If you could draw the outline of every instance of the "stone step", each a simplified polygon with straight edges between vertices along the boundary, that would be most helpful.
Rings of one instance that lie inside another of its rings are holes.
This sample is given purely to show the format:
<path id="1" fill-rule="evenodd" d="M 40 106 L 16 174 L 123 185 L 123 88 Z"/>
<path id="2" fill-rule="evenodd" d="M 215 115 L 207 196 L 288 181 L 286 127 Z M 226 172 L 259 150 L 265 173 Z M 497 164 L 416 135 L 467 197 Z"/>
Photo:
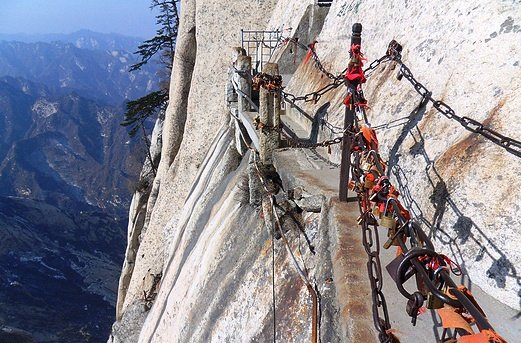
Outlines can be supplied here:
<path id="1" fill-rule="evenodd" d="M 287 112 L 282 112 L 281 119 L 282 124 L 284 129 L 292 138 L 297 139 L 308 140 L 310 136 L 310 130 L 309 130 L 301 125 L 290 116 L 285 114 Z"/>
<path id="2" fill-rule="evenodd" d="M 329 163 L 321 156 L 309 149 L 292 148 L 278 149 L 274 152 L 273 163 L 282 181 L 285 190 L 296 190 L 301 191 L 310 196 L 317 195 L 329 197 L 334 197 L 338 195 L 339 179 L 339 168 Z"/>

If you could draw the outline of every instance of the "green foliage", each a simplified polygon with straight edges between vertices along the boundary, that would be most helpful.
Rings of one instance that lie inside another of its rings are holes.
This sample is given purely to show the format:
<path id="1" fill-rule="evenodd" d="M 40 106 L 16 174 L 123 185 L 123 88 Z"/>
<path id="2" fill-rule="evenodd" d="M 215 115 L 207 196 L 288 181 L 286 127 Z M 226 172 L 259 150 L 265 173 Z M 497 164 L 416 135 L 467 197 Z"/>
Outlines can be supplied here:
<path id="1" fill-rule="evenodd" d="M 165 109 L 168 101 L 168 93 L 164 90 L 152 92 L 138 99 L 127 102 L 126 109 L 125 118 L 121 125 L 126 127 L 130 127 L 129 134 L 133 138 L 143 125 L 144 121 L 151 116 L 156 114 L 160 111 Z"/>
<path id="2" fill-rule="evenodd" d="M 156 36 L 143 42 L 135 53 L 141 56 L 140 62 L 131 66 L 130 72 L 138 70 L 145 64 L 149 62 L 151 58 L 160 53 L 160 61 L 164 66 L 165 74 L 169 76 L 171 71 L 176 39 L 178 31 L 179 19 L 177 4 L 180 0 L 152 0 L 151 5 L 151 9 L 158 8 L 160 13 L 156 17 L 156 23 L 159 27 L 156 32 Z M 121 125 L 130 127 L 129 134 L 132 138 L 143 126 L 143 122 L 150 117 L 165 109 L 168 102 L 168 90 L 169 86 L 168 82 L 160 82 L 161 90 L 150 93 L 138 99 L 127 102 L 125 117 Z"/>
<path id="3" fill-rule="evenodd" d="M 157 8 L 161 11 L 156 17 L 156 23 L 159 27 L 156 31 L 156 36 L 143 42 L 135 53 L 141 56 L 141 61 L 131 66 L 130 71 L 138 70 L 159 52 L 161 52 L 160 61 L 170 69 L 171 69 L 179 23 L 179 18 L 177 6 L 178 0 L 172 0 L 168 1 L 162 0 L 153 0 L 152 2 L 151 9 Z"/>
<path id="4" fill-rule="evenodd" d="M 163 74 L 167 76 L 166 80 L 160 81 L 160 90 L 152 92 L 138 99 L 127 102 L 124 120 L 121 125 L 129 128 L 129 134 L 132 138 L 141 130 L 143 135 L 143 139 L 146 145 L 149 161 L 155 176 L 157 171 L 150 150 L 150 143 L 145 129 L 144 122 L 149 118 L 156 115 L 161 111 L 165 110 L 168 103 L 169 77 L 171 72 L 179 23 L 179 17 L 177 4 L 180 0 L 152 0 L 151 5 L 151 9 L 158 8 L 160 12 L 156 17 L 156 23 L 159 27 L 156 31 L 156 36 L 143 42 L 135 53 L 141 57 L 139 62 L 131 66 L 129 70 L 130 72 L 138 70 L 155 56 L 159 53 L 159 61 L 164 67 L 164 72 Z"/>

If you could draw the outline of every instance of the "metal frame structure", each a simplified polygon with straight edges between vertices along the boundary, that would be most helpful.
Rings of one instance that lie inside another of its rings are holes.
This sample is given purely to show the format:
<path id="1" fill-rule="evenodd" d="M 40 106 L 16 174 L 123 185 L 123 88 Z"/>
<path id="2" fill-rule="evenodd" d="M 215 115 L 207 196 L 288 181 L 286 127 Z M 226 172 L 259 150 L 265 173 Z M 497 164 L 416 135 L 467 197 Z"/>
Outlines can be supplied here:
<path id="1" fill-rule="evenodd" d="M 241 30 L 241 44 L 247 55 L 252 57 L 252 68 L 254 74 L 262 71 L 265 64 L 269 62 L 282 37 L 280 30 L 273 31 L 253 30 Z"/>
<path id="2" fill-rule="evenodd" d="M 316 5 L 320 6 L 321 7 L 331 7 L 333 0 L 316 0 Z"/>

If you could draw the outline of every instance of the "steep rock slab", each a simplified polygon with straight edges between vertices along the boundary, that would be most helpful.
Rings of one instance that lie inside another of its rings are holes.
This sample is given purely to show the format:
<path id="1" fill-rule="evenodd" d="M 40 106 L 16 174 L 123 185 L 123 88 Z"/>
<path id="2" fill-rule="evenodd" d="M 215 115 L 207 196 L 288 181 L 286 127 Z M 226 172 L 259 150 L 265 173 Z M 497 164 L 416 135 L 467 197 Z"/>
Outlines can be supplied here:
<path id="1" fill-rule="evenodd" d="M 176 222 L 198 170 L 211 144 L 215 130 L 228 120 L 222 99 L 229 61 L 229 48 L 240 43 L 240 28 L 263 27 L 269 18 L 275 0 L 235 1 L 233 6 L 224 10 L 220 1 L 186 1 L 181 4 L 182 13 L 180 32 L 172 76 L 170 106 L 167 110 L 164 129 L 162 157 L 154 187 L 159 187 L 159 194 L 151 215 L 150 223 L 145 229 L 133 274 L 124 303 L 124 307 L 141 297 L 143 289 L 142 283 L 145 276 L 152 272 L 157 274 L 162 269 L 163 261 L 168 252 L 166 248 L 175 234 Z M 173 224 L 169 230 L 164 231 L 165 224 L 172 220 Z"/>
<path id="2" fill-rule="evenodd" d="M 308 342 L 311 336 L 312 302 L 306 286 L 299 277 L 281 240 L 274 240 L 265 224 L 266 213 L 248 205 L 241 180 L 247 172 L 247 156 L 237 170 L 233 172 L 214 191 L 200 193 L 194 189 L 183 211 L 190 215 L 183 215 L 182 225 L 183 233 L 176 237 L 176 247 L 166 266 L 161 288 L 140 335 L 139 342 L 262 342 L 271 341 L 274 334 L 277 341 L 290 342 Z M 324 201 L 320 213 L 301 213 L 299 221 L 284 216 L 282 220 L 292 250 L 319 292 L 321 310 L 319 334 L 323 341 L 375 341 L 372 325 L 368 279 L 360 276 L 358 271 L 365 271 L 366 260 L 358 228 L 355 223 L 357 206 L 343 204 L 333 201 Z M 210 174 L 204 173 L 198 177 L 199 183 L 205 185 Z M 211 164 L 206 164 L 204 168 L 211 168 Z"/>

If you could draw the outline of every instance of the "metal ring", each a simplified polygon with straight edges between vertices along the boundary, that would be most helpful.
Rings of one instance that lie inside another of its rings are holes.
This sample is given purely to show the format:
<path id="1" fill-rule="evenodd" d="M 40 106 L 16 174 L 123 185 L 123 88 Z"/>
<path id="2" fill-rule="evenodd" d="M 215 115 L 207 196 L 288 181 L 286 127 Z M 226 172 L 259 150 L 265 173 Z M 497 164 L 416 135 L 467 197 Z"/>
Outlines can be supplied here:
<path id="1" fill-rule="evenodd" d="M 430 292 L 440 300 L 452 306 L 457 307 L 461 306 L 460 302 L 451 298 L 439 290 L 437 288 L 432 282 L 423 268 L 418 268 L 419 261 L 415 260 L 418 257 L 426 255 L 432 257 L 438 257 L 438 254 L 433 250 L 429 249 L 413 248 L 406 252 L 403 259 L 398 266 L 396 276 L 396 285 L 401 294 L 408 299 L 412 299 L 414 295 L 408 292 L 403 286 L 405 273 L 408 267 L 412 266 L 420 275 Z"/>

